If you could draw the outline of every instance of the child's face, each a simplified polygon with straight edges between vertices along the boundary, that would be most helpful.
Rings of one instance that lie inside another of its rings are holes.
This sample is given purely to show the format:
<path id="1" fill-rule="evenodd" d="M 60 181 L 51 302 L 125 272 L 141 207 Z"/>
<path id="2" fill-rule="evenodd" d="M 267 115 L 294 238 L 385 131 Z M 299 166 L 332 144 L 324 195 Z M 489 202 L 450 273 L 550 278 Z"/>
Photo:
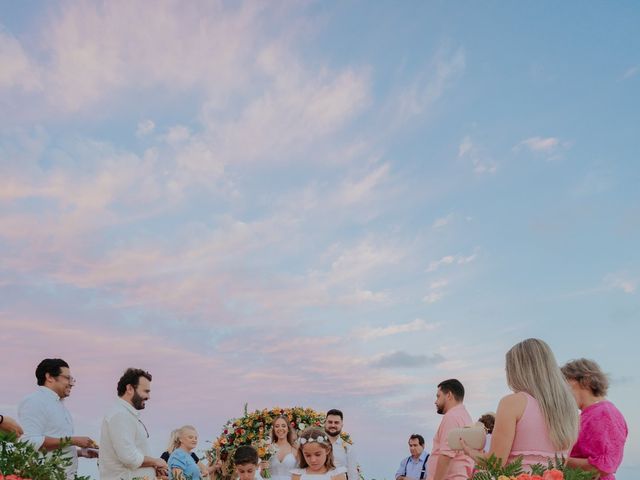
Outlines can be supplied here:
<path id="1" fill-rule="evenodd" d="M 236 465 L 235 469 L 238 476 L 239 480 L 252 480 L 255 478 L 255 474 L 257 469 L 257 465 L 251 464 L 244 464 L 242 465 Z"/>
<path id="2" fill-rule="evenodd" d="M 327 449 L 323 446 L 316 442 L 305 443 L 302 449 L 303 455 L 308 465 L 309 465 L 308 470 L 316 472 L 326 472 Z"/>
<path id="3" fill-rule="evenodd" d="M 181 446 L 186 448 L 191 451 L 197 447 L 198 439 L 198 435 L 195 430 L 187 429 L 182 434 L 179 438 Z"/>

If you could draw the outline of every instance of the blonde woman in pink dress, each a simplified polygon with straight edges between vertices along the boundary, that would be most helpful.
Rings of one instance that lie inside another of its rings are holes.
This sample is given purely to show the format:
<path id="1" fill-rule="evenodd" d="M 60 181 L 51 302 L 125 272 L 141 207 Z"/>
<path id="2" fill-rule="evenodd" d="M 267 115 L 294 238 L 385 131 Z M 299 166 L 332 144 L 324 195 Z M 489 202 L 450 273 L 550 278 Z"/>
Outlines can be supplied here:
<path id="1" fill-rule="evenodd" d="M 525 471 L 530 470 L 530 466 L 539 463 L 545 465 L 557 456 L 566 456 L 578 437 L 578 416 L 572 395 L 549 346 L 542 340 L 531 338 L 518 343 L 506 353 L 506 372 L 507 382 L 513 393 L 502 398 L 498 406 L 490 449 L 487 453 L 472 449 L 462 442 L 466 454 L 475 459 L 488 457 L 493 454 L 504 462 L 510 462 L 521 455 Z"/>
<path id="2" fill-rule="evenodd" d="M 622 414 L 606 397 L 609 384 L 607 376 L 595 361 L 582 358 L 568 362 L 561 369 L 571 388 L 577 405 L 581 412 L 580 419 L 580 430 L 578 440 L 572 449 L 567 464 L 572 467 L 597 472 L 600 480 L 615 480 L 615 473 L 622 461 L 624 448 L 628 433 L 628 427 Z"/>

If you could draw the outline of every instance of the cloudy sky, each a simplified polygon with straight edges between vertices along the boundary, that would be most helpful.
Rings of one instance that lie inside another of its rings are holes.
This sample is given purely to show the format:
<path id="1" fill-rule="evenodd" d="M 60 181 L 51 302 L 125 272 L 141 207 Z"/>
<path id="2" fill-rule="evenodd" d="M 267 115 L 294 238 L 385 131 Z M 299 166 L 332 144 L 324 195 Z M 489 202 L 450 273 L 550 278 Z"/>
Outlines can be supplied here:
<path id="1" fill-rule="evenodd" d="M 637 397 L 639 392 L 640 242 L 640 7 L 637 2 L 310 2 L 41 2 L 0 1 L 0 407 L 13 415 L 20 399 L 34 388 L 34 367 L 44 357 L 65 357 L 79 381 L 68 401 L 79 433 L 98 437 L 102 413 L 115 397 L 115 383 L 126 366 L 144 367 L 154 375 L 152 396 L 144 415 L 159 455 L 171 429 L 188 422 L 198 426 L 203 441 L 217 436 L 223 423 L 248 408 L 303 405 L 320 409 L 343 408 L 367 478 L 391 478 L 406 450 L 407 435 L 420 432 L 430 440 L 440 419 L 432 406 L 437 382 L 455 376 L 467 386 L 467 405 L 473 417 L 493 408 L 505 393 L 504 352 L 521 339 L 537 335 L 552 346 L 560 363 L 583 355 L 597 360 L 613 379 L 609 396 L 625 414 L 631 431 L 619 480 L 629 480 L 640 467 Z M 80 471 L 96 471 L 87 461 Z"/>

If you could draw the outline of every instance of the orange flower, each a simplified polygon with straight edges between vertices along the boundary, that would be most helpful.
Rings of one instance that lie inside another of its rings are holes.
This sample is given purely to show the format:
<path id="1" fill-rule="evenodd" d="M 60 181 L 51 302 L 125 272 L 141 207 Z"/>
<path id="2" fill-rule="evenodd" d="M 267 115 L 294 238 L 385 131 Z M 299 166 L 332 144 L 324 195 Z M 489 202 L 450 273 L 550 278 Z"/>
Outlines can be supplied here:
<path id="1" fill-rule="evenodd" d="M 550 469 L 552 470 L 547 470 L 544 474 L 542 478 L 542 480 L 564 480 L 564 476 L 562 471 L 555 469 Z"/>

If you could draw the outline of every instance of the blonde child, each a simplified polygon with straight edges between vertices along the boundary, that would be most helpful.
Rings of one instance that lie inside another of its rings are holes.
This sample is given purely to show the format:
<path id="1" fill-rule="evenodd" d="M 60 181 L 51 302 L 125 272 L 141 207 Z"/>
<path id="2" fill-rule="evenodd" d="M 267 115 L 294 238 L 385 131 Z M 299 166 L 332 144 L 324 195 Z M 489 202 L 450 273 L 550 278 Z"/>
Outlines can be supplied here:
<path id="1" fill-rule="evenodd" d="M 258 471 L 259 459 L 256 449 L 251 446 L 245 446 L 247 445 L 238 447 L 235 451 L 233 458 L 235 466 L 235 472 L 238 480 L 255 480 Z"/>
<path id="2" fill-rule="evenodd" d="M 346 480 L 346 469 L 343 467 L 336 468 L 333 461 L 332 445 L 328 436 L 323 430 L 316 428 L 307 428 L 300 435 L 298 441 L 300 446 L 298 452 L 298 457 L 300 468 L 292 470 L 292 480 Z"/>

